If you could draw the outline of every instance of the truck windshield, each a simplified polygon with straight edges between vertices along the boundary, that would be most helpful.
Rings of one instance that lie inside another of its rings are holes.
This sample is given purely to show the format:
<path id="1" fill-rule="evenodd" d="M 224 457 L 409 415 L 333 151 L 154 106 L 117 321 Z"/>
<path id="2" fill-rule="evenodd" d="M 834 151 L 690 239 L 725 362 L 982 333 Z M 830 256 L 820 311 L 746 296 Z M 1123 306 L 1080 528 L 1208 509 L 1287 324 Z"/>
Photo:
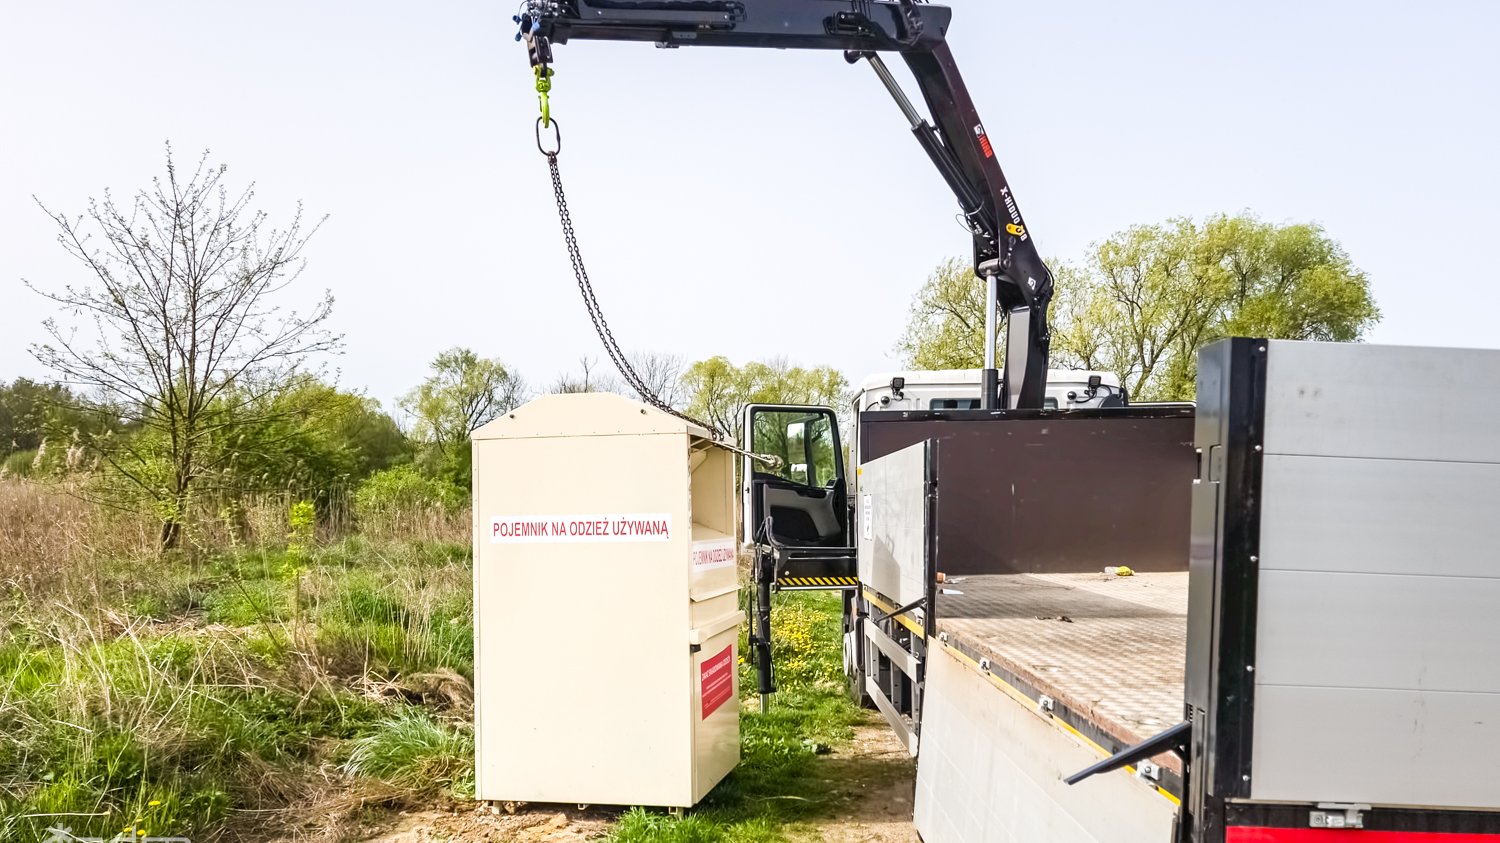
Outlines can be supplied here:
<path id="1" fill-rule="evenodd" d="M 929 409 L 936 410 L 968 410 L 981 409 L 980 399 L 976 398 L 966 399 L 931 399 L 929 403 Z M 1044 399 L 1044 408 L 1049 409 L 1058 409 L 1058 402 L 1056 398 L 1048 397 Z"/>
<path id="2" fill-rule="evenodd" d="M 789 481 L 815 487 L 831 487 L 838 478 L 835 459 L 833 418 L 830 414 L 801 411 L 761 411 L 754 414 L 753 442 L 756 451 L 781 457 L 782 463 L 772 473 Z"/>

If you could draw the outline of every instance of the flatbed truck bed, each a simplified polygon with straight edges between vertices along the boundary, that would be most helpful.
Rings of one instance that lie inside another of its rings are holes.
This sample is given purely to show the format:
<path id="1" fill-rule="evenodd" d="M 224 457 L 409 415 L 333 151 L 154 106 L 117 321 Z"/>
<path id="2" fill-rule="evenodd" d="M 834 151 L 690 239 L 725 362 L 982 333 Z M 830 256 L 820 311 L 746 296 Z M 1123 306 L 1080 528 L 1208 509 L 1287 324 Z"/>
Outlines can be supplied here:
<path id="1" fill-rule="evenodd" d="M 1497 672 L 1474 667 L 1500 663 L 1500 617 L 1492 609 L 1500 569 L 1481 529 L 1495 509 L 1500 448 L 1493 434 L 1496 402 L 1451 406 L 1443 400 L 1455 384 L 1482 382 L 1500 368 L 1500 353 L 1234 339 L 1215 344 L 1199 355 L 1198 399 L 1207 409 L 1191 422 L 1127 407 L 1122 413 L 862 414 L 857 516 L 860 588 L 845 645 L 865 690 L 918 759 L 913 822 L 926 843 L 1307 843 L 1337 840 L 1416 843 L 1500 841 Z M 1397 371 L 1404 404 L 1398 412 L 1378 409 L 1370 398 L 1386 392 Z M 1130 565 L 1138 576 L 1106 577 L 1108 565 Z"/>
<path id="2" fill-rule="evenodd" d="M 1069 787 L 1062 780 L 1103 758 L 1165 730 L 1182 719 L 1186 641 L 1187 572 L 1161 572 L 1121 577 L 1096 573 L 976 575 L 944 582 L 936 596 L 935 643 L 928 655 L 917 790 L 916 826 L 931 843 L 955 841 L 1081 841 L 1169 839 L 1182 790 L 1182 762 L 1173 754 L 1091 780 L 1088 786 Z"/>
<path id="3" fill-rule="evenodd" d="M 1010 682 L 1032 698 L 1046 696 L 1056 708 L 1079 715 L 1084 736 L 1111 752 L 1140 742 L 1183 720 L 1184 673 L 1188 574 L 1184 572 L 1140 573 L 1124 577 L 1102 574 L 1017 574 L 962 577 L 944 585 L 938 597 L 936 631 L 943 642 Z M 1165 755 L 1161 763 L 1177 767 L 1176 756 Z"/>

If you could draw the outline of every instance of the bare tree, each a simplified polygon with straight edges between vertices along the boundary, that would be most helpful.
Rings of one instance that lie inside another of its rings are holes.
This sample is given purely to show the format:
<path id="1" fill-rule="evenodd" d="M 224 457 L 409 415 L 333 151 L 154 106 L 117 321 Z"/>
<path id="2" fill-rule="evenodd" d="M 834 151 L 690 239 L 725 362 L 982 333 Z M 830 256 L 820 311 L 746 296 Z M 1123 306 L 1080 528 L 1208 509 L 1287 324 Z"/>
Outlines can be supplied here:
<path id="1" fill-rule="evenodd" d="M 165 176 L 121 204 L 106 191 L 102 200 L 91 199 L 86 212 L 73 218 L 37 203 L 58 224 L 60 245 L 91 272 L 88 286 L 45 289 L 27 280 L 26 284 L 83 325 L 44 321 L 51 341 L 31 347 L 33 355 L 70 384 L 93 393 L 100 407 L 139 432 L 131 436 L 103 436 L 92 443 L 115 476 L 146 497 L 162 519 L 160 542 L 164 549 L 178 548 L 198 483 L 218 470 L 217 460 L 226 458 L 216 443 L 232 438 L 237 429 L 266 421 L 266 413 L 288 412 L 270 399 L 307 372 L 313 357 L 336 350 L 341 338 L 324 329 L 333 301 L 327 292 L 305 313 L 283 308 L 280 296 L 306 266 L 301 252 L 322 221 L 306 229 L 300 204 L 286 228 L 272 228 L 264 211 L 252 210 L 253 184 L 234 193 L 223 183 L 225 165 L 209 166 L 206 151 L 188 179 L 177 168 L 168 145 Z"/>
<path id="2" fill-rule="evenodd" d="M 649 391 L 669 405 L 680 410 L 687 402 L 688 396 L 682 381 L 685 364 L 681 355 L 657 352 L 633 352 L 628 357 L 631 366 Z M 601 373 L 594 358 L 580 357 L 581 375 L 570 372 L 560 374 L 548 390 L 553 393 L 609 392 L 627 396 L 635 395 L 639 391 L 627 385 L 621 377 L 607 368 Z"/>
<path id="3" fill-rule="evenodd" d="M 689 397 L 682 381 L 685 367 L 684 358 L 680 355 L 668 353 L 647 351 L 632 353 L 629 358 L 633 368 L 650 391 L 668 405 L 679 410 L 684 408 Z"/>
<path id="4" fill-rule="evenodd" d="M 626 394 L 626 388 L 615 375 L 607 370 L 600 373 L 598 363 L 593 359 L 586 356 L 580 358 L 581 375 L 566 372 L 559 375 L 548 391 L 555 394 L 564 393 L 577 393 L 604 392 Z"/>

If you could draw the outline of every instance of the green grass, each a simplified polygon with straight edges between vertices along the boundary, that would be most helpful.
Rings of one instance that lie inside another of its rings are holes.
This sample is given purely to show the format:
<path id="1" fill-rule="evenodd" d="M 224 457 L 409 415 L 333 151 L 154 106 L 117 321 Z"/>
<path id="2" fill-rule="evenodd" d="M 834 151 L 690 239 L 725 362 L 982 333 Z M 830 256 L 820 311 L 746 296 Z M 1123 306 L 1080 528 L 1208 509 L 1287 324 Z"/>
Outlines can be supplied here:
<path id="1" fill-rule="evenodd" d="M 226 555 L 199 564 L 100 564 L 92 594 L 25 606 L 0 618 L 0 840 L 46 839 L 48 826 L 61 823 L 78 835 L 111 838 L 127 827 L 153 835 L 187 835 L 196 841 L 265 839 L 280 811 L 308 805 L 323 791 L 353 789 L 363 781 L 390 783 L 418 800 L 442 791 L 472 794 L 472 737 L 464 730 L 440 723 L 398 696 L 381 699 L 367 693 L 368 683 L 395 680 L 408 673 L 448 669 L 472 677 L 468 549 L 439 545 L 376 545 L 352 541 L 293 557 L 269 551 Z M 327 782 L 329 768 L 342 772 L 342 782 Z"/>
<path id="2" fill-rule="evenodd" d="M 741 686 L 747 693 L 741 704 L 741 764 L 694 810 L 681 819 L 636 808 L 624 814 L 610 836 L 617 843 L 766 843 L 806 837 L 804 824 L 834 811 L 839 805 L 830 802 L 828 749 L 848 744 L 854 726 L 866 717 L 843 692 L 840 599 L 837 594 L 808 592 L 780 595 L 773 609 L 773 652 L 778 690 L 767 713 L 759 713 L 753 672 L 749 664 L 741 667 Z"/>
<path id="3" fill-rule="evenodd" d="M 418 674 L 473 676 L 469 548 L 453 545 L 350 540 L 296 554 L 250 550 L 187 562 L 97 563 L 90 591 L 47 602 L 0 596 L 0 841 L 45 839 L 50 825 L 65 824 L 77 835 L 110 838 L 127 828 L 206 841 L 280 839 L 277 823 L 297 814 L 327 820 L 316 799 L 376 786 L 415 807 L 473 795 L 473 735 L 461 712 L 449 718 L 378 690 Z M 839 763 L 820 753 L 846 744 L 864 715 L 843 696 L 839 600 L 834 594 L 779 595 L 773 615 L 778 690 L 766 715 L 749 693 L 742 708 L 742 763 L 693 811 L 681 818 L 639 809 L 623 814 L 610 834 L 614 841 L 762 843 L 807 838 L 809 823 L 838 809 L 828 794 Z M 751 693 L 756 683 L 750 665 L 741 665 L 741 688 Z"/>
<path id="4" fill-rule="evenodd" d="M 341 768 L 350 776 L 374 778 L 416 793 L 436 793 L 446 789 L 473 794 L 474 737 L 469 729 L 439 722 L 426 713 L 416 709 L 401 708 L 385 718 L 376 729 L 351 741 L 347 758 Z"/>

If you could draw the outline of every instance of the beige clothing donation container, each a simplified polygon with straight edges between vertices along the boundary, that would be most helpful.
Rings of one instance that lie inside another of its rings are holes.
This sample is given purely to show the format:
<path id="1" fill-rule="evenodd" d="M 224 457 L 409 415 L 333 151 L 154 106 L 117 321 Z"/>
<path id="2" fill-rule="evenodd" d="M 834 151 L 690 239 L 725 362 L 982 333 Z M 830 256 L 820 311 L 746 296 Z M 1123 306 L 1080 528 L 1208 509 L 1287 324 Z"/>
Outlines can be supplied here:
<path id="1" fill-rule="evenodd" d="M 732 454 L 713 445 L 709 431 L 643 404 L 609 393 L 545 395 L 473 431 L 473 458 L 477 799 L 490 801 L 692 807 L 739 762 L 737 642 L 741 620 L 735 559 Z"/>

